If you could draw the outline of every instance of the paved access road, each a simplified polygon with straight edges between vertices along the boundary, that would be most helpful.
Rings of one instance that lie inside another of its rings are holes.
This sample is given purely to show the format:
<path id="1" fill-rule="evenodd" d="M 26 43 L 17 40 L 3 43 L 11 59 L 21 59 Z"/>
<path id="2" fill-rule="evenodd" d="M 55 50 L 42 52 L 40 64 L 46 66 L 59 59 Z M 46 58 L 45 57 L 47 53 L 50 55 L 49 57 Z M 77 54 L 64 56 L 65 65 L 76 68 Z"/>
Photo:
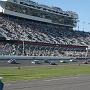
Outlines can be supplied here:
<path id="1" fill-rule="evenodd" d="M 90 76 L 88 75 L 80 75 L 82 76 L 78 75 L 80 76 L 69 77 L 65 77 L 59 78 L 60 77 L 56 78 L 58 77 L 54 78 L 42 79 L 27 81 L 19 81 L 6 84 L 5 83 L 5 87 L 4 90 L 90 90 Z"/>

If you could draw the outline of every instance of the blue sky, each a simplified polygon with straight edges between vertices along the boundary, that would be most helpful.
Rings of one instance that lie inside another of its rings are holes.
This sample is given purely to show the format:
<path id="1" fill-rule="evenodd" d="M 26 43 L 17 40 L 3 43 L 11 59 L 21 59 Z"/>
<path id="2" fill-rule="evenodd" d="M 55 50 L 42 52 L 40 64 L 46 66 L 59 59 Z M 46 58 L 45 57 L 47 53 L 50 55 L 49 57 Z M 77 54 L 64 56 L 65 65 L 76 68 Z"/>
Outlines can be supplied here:
<path id="1" fill-rule="evenodd" d="M 90 0 L 33 0 L 31 1 L 35 1 L 41 4 L 44 4 L 50 6 L 56 6 L 61 8 L 65 11 L 70 10 L 71 11 L 75 11 L 79 16 L 79 22 L 80 20 L 79 25 L 80 31 L 83 31 L 90 32 L 90 8 L 89 10 L 90 6 Z"/>

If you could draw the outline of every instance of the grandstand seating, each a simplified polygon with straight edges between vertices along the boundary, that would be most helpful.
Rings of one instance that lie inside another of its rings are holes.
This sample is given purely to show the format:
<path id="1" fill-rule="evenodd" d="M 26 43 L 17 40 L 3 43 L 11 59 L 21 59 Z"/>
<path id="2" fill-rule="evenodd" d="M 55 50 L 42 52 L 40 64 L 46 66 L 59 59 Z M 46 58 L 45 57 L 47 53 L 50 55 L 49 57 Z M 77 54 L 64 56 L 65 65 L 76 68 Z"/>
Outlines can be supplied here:
<path id="1" fill-rule="evenodd" d="M 0 16 L 0 32 L 4 38 L 5 37 L 8 40 L 17 40 L 32 41 L 44 42 L 48 43 L 57 44 L 64 44 L 69 45 L 67 44 L 76 45 L 90 45 L 90 33 L 88 32 L 78 31 L 68 30 L 68 28 L 59 26 L 55 25 L 57 26 L 54 25 L 38 22 L 26 20 L 25 19 L 21 19 L 13 17 L 6 16 L 2 16 L 1 18 Z"/>
<path id="2" fill-rule="evenodd" d="M 21 18 L 11 16 L 7 15 L 0 15 L 0 37 L 4 37 L 6 41 L 7 40 L 11 40 L 22 41 L 38 42 L 54 44 L 72 45 L 79 45 L 90 46 L 90 34 L 89 32 L 79 31 L 75 31 L 71 28 L 66 27 L 57 25 L 49 24 L 41 22 L 33 21 L 34 20 L 29 20 Z M 64 52 L 62 53 L 63 50 L 66 51 L 63 49 L 64 50 L 59 49 L 55 48 L 56 47 L 42 46 L 43 47 L 36 45 L 37 46 L 29 45 L 26 44 L 24 50 L 25 48 L 24 53 L 25 55 L 29 55 L 42 56 L 50 56 L 52 55 L 57 56 L 61 56 L 59 55 L 63 56 L 68 54 L 65 52 Z M 23 52 L 22 51 L 23 45 L 21 44 L 17 45 L 15 42 L 15 44 L 9 43 L 2 43 L 1 41 L 0 46 L 0 55 L 22 55 Z M 75 52 L 74 51 L 73 53 L 71 49 L 71 52 L 68 53 L 69 56 L 73 54 L 74 56 Z M 79 55 L 80 55 L 82 56 L 86 53 L 81 54 L 80 52 Z M 79 51 L 79 48 L 78 49 Z"/>

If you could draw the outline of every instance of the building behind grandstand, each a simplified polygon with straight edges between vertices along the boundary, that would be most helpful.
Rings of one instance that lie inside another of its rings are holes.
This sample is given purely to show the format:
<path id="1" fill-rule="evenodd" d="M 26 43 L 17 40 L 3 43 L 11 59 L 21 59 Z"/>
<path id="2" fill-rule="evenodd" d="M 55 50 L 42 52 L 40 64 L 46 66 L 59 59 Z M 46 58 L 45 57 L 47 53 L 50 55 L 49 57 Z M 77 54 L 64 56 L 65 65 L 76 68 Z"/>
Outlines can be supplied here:
<path id="1" fill-rule="evenodd" d="M 30 0 L 0 0 L 0 55 L 18 55 L 37 56 L 76 56 L 85 57 L 86 55 L 86 50 L 90 44 L 90 33 L 88 32 L 78 31 L 74 31 L 73 28 L 77 26 L 78 16 L 75 12 L 71 11 L 64 11 L 60 8 L 56 7 L 50 7 L 45 5 L 41 5 L 37 3 Z"/>

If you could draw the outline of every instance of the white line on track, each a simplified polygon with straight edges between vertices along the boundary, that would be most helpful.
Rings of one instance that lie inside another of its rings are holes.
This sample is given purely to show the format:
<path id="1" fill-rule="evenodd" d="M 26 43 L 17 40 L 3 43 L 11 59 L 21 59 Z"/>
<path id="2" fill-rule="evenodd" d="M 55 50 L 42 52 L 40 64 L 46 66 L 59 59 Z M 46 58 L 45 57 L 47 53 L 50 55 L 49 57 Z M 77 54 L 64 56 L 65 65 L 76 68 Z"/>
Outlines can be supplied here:
<path id="1" fill-rule="evenodd" d="M 68 77 L 64 78 L 57 79 L 53 79 L 43 80 L 45 81 L 57 81 L 63 79 L 71 79 L 80 78 L 78 77 Z"/>

